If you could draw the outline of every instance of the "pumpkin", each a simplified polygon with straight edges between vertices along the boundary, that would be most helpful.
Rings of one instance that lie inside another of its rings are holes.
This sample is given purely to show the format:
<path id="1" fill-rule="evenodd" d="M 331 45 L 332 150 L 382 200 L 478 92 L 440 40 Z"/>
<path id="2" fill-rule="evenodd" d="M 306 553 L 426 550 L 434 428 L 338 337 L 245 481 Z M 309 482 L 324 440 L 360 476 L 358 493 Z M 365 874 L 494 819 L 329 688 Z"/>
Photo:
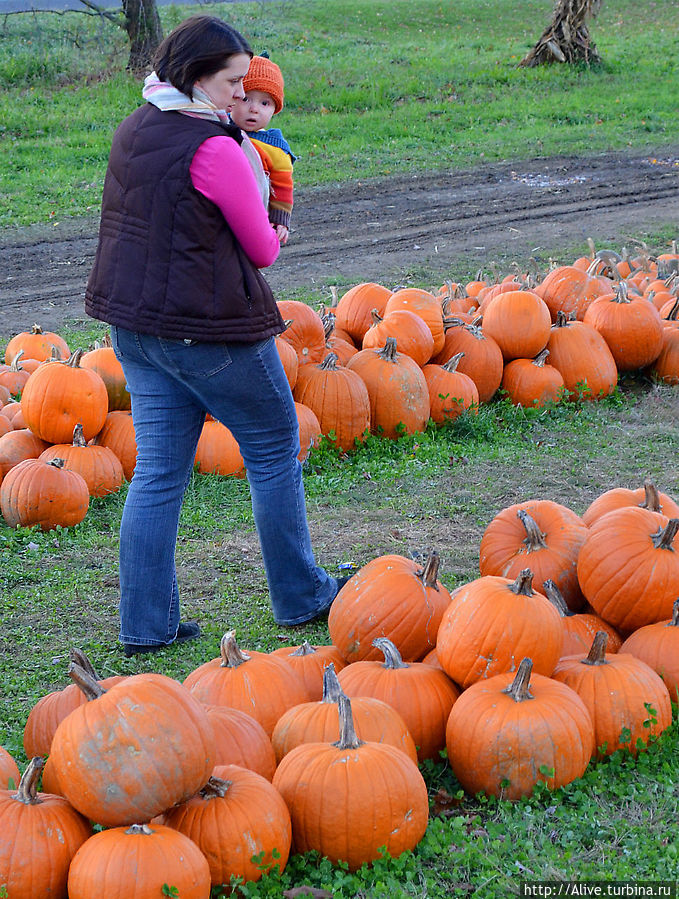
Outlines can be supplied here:
<path id="1" fill-rule="evenodd" d="M 319 445 L 322 436 L 320 424 L 316 415 L 309 407 L 301 403 L 295 402 L 295 408 L 298 420 L 300 449 L 298 456 L 299 462 L 304 462 L 308 456 L 311 449 Z"/>
<path id="2" fill-rule="evenodd" d="M 323 673 L 326 666 L 332 664 L 336 670 L 341 670 L 347 663 L 337 647 L 333 645 L 312 646 L 306 639 L 301 645 L 281 647 L 273 651 L 270 655 L 282 658 L 298 672 L 303 680 L 309 696 L 310 701 L 321 700 L 323 692 Z"/>
<path id="3" fill-rule="evenodd" d="M 371 431 L 395 439 L 402 435 L 424 430 L 430 413 L 429 395 L 425 378 L 419 366 L 410 357 L 397 352 L 397 344 L 393 338 L 387 338 L 384 348 L 377 350 L 369 349 L 360 351 L 349 360 L 346 368 L 360 375 L 366 385 L 370 401 L 370 413 Z"/>
<path id="4" fill-rule="evenodd" d="M 443 365 L 431 364 L 424 365 L 423 372 L 428 387 L 430 403 L 430 417 L 436 424 L 441 425 L 454 420 L 461 415 L 463 411 L 469 410 L 474 414 L 478 414 L 479 394 L 476 385 L 472 378 L 458 370 L 458 364 L 465 354 L 460 352 Z"/>
<path id="5" fill-rule="evenodd" d="M 533 359 L 514 359 L 507 364 L 504 369 L 501 385 L 513 405 L 519 405 L 530 408 L 541 408 L 548 402 L 556 403 L 562 399 L 565 386 L 563 377 L 557 368 L 545 363 L 549 354 L 549 349 L 545 349 Z"/>
<path id="6" fill-rule="evenodd" d="M 57 444 L 49 447 L 40 454 L 39 459 L 48 462 L 58 457 L 64 461 L 63 469 L 70 471 L 74 471 L 81 475 L 86 482 L 90 496 L 100 497 L 119 491 L 124 479 L 122 464 L 113 451 L 107 447 L 93 444 L 87 444 L 84 438 L 81 423 L 75 425 L 72 444 Z"/>
<path id="7" fill-rule="evenodd" d="M 78 811 L 104 826 L 115 826 L 147 821 L 171 806 L 188 798 L 207 782 L 214 766 L 215 746 L 214 732 L 203 706 L 180 683 L 169 677 L 153 673 L 134 675 L 105 690 L 83 669 L 72 663 L 68 673 L 91 700 L 75 709 L 58 726 L 53 738 L 50 756 L 63 794 Z"/>
<path id="8" fill-rule="evenodd" d="M 85 439 L 89 441 L 100 431 L 105 421 L 108 409 L 108 396 L 104 382 L 96 372 L 80 367 L 81 350 L 76 350 L 66 362 L 53 362 L 39 367 L 27 382 L 21 397 L 22 411 L 27 427 L 39 437 L 51 443 L 65 443 L 71 440 L 74 427 L 79 421 L 82 425 Z"/>
<path id="9" fill-rule="evenodd" d="M 12 425 L 9 419 L 0 412 L 0 437 L 9 432 L 13 430 Z M 0 481 L 2 477 L 2 475 L 0 471 Z"/>
<path id="10" fill-rule="evenodd" d="M 206 704 L 232 706 L 256 718 L 270 738 L 277 720 L 288 708 L 309 700 L 308 692 L 300 675 L 282 659 L 266 653 L 255 651 L 243 652 L 236 642 L 235 631 L 227 631 L 220 641 L 220 656 L 200 666 L 188 675 L 183 683 L 195 698 Z"/>
<path id="11" fill-rule="evenodd" d="M 570 399 L 594 400 L 612 393 L 617 383 L 618 373 L 614 358 L 606 342 L 599 332 L 589 325 L 579 321 L 569 321 L 563 313 L 558 312 L 556 322 L 552 328 L 547 345 L 550 355 L 550 362 L 562 375 Z"/>
<path id="12" fill-rule="evenodd" d="M 679 593 L 679 541 L 676 537 L 679 526 L 679 518 L 669 520 L 659 513 L 636 507 L 626 507 L 611 512 L 594 522 L 581 549 L 577 565 L 579 583 L 585 596 L 598 614 L 620 631 L 627 632 L 671 617 L 673 604 Z"/>
<path id="13" fill-rule="evenodd" d="M 207 859 L 193 841 L 178 831 L 161 825 L 150 826 L 144 823 L 126 827 L 117 827 L 97 833 L 80 848 L 73 859 L 68 876 L 68 899 L 91 899 L 96 896 L 104 896 L 108 899 L 153 899 L 166 894 L 165 885 L 171 885 L 182 899 L 209 899 L 211 889 L 210 870 Z"/>
<path id="14" fill-rule="evenodd" d="M 600 631 L 595 636 L 588 654 L 561 658 L 552 677 L 574 690 L 586 705 L 594 725 L 596 752 L 600 755 L 609 755 L 621 748 L 627 749 L 634 755 L 647 744 L 650 739 L 658 735 L 672 723 L 671 705 L 667 689 L 659 675 L 643 661 L 622 651 L 607 657 L 605 651 L 608 637 L 605 631 Z"/>
<path id="15" fill-rule="evenodd" d="M 355 343 L 360 346 L 364 336 L 371 324 L 372 318 L 372 310 L 377 309 L 379 315 L 383 315 L 386 304 L 392 293 L 388 288 L 373 282 L 367 282 L 356 285 L 348 290 L 338 301 L 335 312 L 335 329 L 346 332 Z"/>
<path id="16" fill-rule="evenodd" d="M 396 340 L 400 352 L 410 356 L 421 368 L 429 361 L 433 352 L 434 342 L 432 333 L 425 321 L 415 313 L 407 309 L 397 309 L 389 313 L 383 319 L 374 308 L 372 314 L 373 323 L 364 336 L 362 343 L 362 349 L 375 349 L 383 347 L 388 336 Z"/>
<path id="17" fill-rule="evenodd" d="M 648 371 L 659 380 L 669 384 L 675 385 L 679 384 L 679 327 L 663 327 L 663 343 L 660 353 Z"/>
<path id="18" fill-rule="evenodd" d="M 578 610 L 584 601 L 577 579 L 577 558 L 588 532 L 584 520 L 567 507 L 550 500 L 534 500 L 508 506 L 499 512 L 487 526 L 481 538 L 479 567 L 481 575 L 493 575 L 511 579 L 517 577 L 523 568 L 530 568 L 537 584 L 553 578 L 570 609 Z M 538 668 L 538 673 L 545 673 Z"/>
<path id="19" fill-rule="evenodd" d="M 206 713 L 214 731 L 216 744 L 215 765 L 237 765 L 252 770 L 270 782 L 276 767 L 276 758 L 271 740 L 262 727 L 253 717 L 238 709 L 225 706 L 206 705 Z"/>
<path id="20" fill-rule="evenodd" d="M 525 657 L 514 674 L 506 673 L 479 681 L 466 689 L 453 707 L 446 728 L 447 753 L 452 770 L 466 792 L 472 795 L 481 792 L 511 800 L 529 796 L 538 782 L 545 782 L 550 789 L 556 789 L 583 775 L 594 749 L 594 727 L 586 706 L 573 690 L 548 677 L 532 673 L 532 661 Z"/>
<path id="21" fill-rule="evenodd" d="M 315 850 L 335 863 L 342 861 L 354 870 L 381 857 L 383 848 L 393 858 L 415 847 L 425 833 L 429 810 L 426 785 L 416 765 L 400 750 L 386 743 L 363 742 L 356 735 L 351 714 L 351 702 L 342 695 L 339 700 L 340 738 L 335 744 L 321 743 L 301 744 L 286 755 L 278 767 L 273 781 L 291 812 L 294 850 L 299 853 Z"/>
<path id="22" fill-rule="evenodd" d="M 3 479 L 0 488 L 0 510 L 7 524 L 11 527 L 39 525 L 44 531 L 59 527 L 71 527 L 81 522 L 86 516 L 89 505 L 89 490 L 83 477 L 75 471 L 66 470 L 63 459 L 55 458 L 48 461 L 30 458 L 23 461 L 12 468 Z"/>
<path id="23" fill-rule="evenodd" d="M 431 332 L 433 340 L 433 350 L 431 356 L 441 352 L 445 339 L 442 308 L 440 303 L 432 293 L 418 288 L 403 288 L 394 291 L 385 306 L 385 317 L 398 310 L 407 310 L 419 316 L 425 323 Z"/>
<path id="24" fill-rule="evenodd" d="M 342 587 L 330 608 L 328 626 L 331 639 L 347 662 L 381 659 L 381 651 L 374 643 L 376 637 L 388 637 L 406 661 L 417 661 L 435 646 L 440 621 L 450 602 L 450 593 L 438 579 L 440 557 L 436 551 L 431 551 L 423 567 L 411 559 L 395 554 L 382 556 L 368 562 Z"/>
<path id="25" fill-rule="evenodd" d="M 45 761 L 37 757 L 31 760 L 20 781 L 18 790 L 0 790 L 0 825 L 2 836 L 0 843 L 0 881 L 6 896 L 12 899 L 36 899 L 49 896 L 55 899 L 67 899 L 67 882 L 69 867 L 77 851 L 92 834 L 91 825 L 61 797 L 37 791 L 37 783 Z"/>
<path id="26" fill-rule="evenodd" d="M 551 674 L 561 654 L 563 642 L 563 628 L 559 614 L 547 599 L 532 589 L 533 574 L 529 569 L 523 569 L 514 581 L 505 577 L 485 575 L 457 589 L 442 619 L 437 641 L 437 656 L 442 667 L 453 680 L 465 689 L 477 681 L 515 670 L 527 651 L 534 655 L 536 672 L 547 676 Z"/>
<path id="27" fill-rule="evenodd" d="M 81 367 L 95 371 L 101 378 L 105 385 L 108 397 L 108 411 L 124 410 L 131 410 L 131 399 L 126 380 L 121 364 L 118 360 L 112 347 L 110 336 L 107 334 L 102 343 L 91 350 L 83 354 L 80 363 Z"/>
<path id="28" fill-rule="evenodd" d="M 535 288 L 535 292 L 543 299 L 549 310 L 553 322 L 556 321 L 557 312 L 562 312 L 567 318 L 573 314 L 578 320 L 582 320 L 587 309 L 592 302 L 607 290 L 592 269 L 583 270 L 577 266 L 564 265 L 557 267 L 550 271 L 539 285 Z M 599 260 L 595 260 L 595 268 L 599 264 Z M 591 265 L 591 260 L 586 260 Z"/>
<path id="29" fill-rule="evenodd" d="M 503 359 L 501 350 L 495 340 L 484 334 L 482 327 L 482 317 L 478 317 L 468 324 L 456 324 L 454 319 L 445 321 L 445 342 L 442 350 L 431 359 L 432 363 L 445 364 L 453 355 L 464 354 L 458 362 L 457 371 L 469 376 L 476 384 L 479 395 L 479 403 L 488 402 L 500 386 L 503 373 Z"/>
<path id="30" fill-rule="evenodd" d="M 654 670 L 663 680 L 673 702 L 679 702 L 679 598 L 674 602 L 672 616 L 670 620 L 647 625 L 636 630 L 625 640 L 620 649 L 621 652 L 628 653 L 641 660 Z"/>
<path id="31" fill-rule="evenodd" d="M 20 361 L 23 351 L 20 351 L 14 358 L 9 366 L 4 366 L 0 368 L 0 386 L 6 387 L 11 396 L 15 397 L 21 394 L 30 376 L 30 372 L 23 368 Z"/>
<path id="32" fill-rule="evenodd" d="M 369 696 L 386 702 L 400 714 L 415 743 L 419 761 L 429 758 L 437 759 L 445 741 L 445 727 L 450 710 L 459 695 L 459 689 L 443 671 L 421 662 L 404 663 L 394 644 L 386 638 L 377 638 L 374 643 L 384 657 L 384 662 L 372 661 L 360 661 L 349 665 L 337 674 L 343 691 L 350 697 Z"/>
<path id="33" fill-rule="evenodd" d="M 57 350 L 59 354 L 58 358 L 68 358 L 70 351 L 65 340 L 55 333 L 48 331 L 44 333 L 39 325 L 34 324 L 30 332 L 21 332 L 13 337 L 8 343 L 5 350 L 5 362 L 9 365 L 19 352 L 23 351 L 25 357 L 42 361 L 48 360 L 52 357 L 53 349 Z"/>
<path id="34" fill-rule="evenodd" d="M 52 691 L 44 696 L 32 707 L 25 724 L 23 736 L 23 745 L 26 756 L 30 758 L 36 756 L 49 756 L 53 737 L 60 722 L 74 709 L 88 701 L 87 697 L 76 683 L 72 683 L 60 690 Z M 85 670 L 106 689 L 123 680 L 124 675 L 117 675 L 101 680 L 98 676 L 87 656 L 81 651 L 74 648 L 69 651 L 70 661 L 79 665 Z"/>
<path id="35" fill-rule="evenodd" d="M 660 353 L 663 345 L 663 328 L 658 310 L 644 298 L 630 295 L 626 282 L 621 282 L 612 294 L 604 294 L 592 303 L 585 314 L 583 321 L 596 329 L 604 338 L 612 354 L 619 371 L 627 371 L 645 367 L 653 363 Z"/>
<path id="36" fill-rule="evenodd" d="M 280 339 L 290 344 L 296 352 L 300 368 L 306 364 L 321 362 L 326 355 L 325 340 L 325 329 L 322 319 L 316 311 L 303 302 L 294 300 L 282 300 L 277 304 L 284 320 L 291 322 L 284 332 L 280 335 Z"/>
<path id="37" fill-rule="evenodd" d="M 330 662 L 324 670 L 322 678 L 322 695 L 320 700 L 301 704 L 285 712 L 276 724 L 272 736 L 272 742 L 277 762 L 298 745 L 316 742 L 336 742 L 339 738 L 339 721 L 337 711 L 337 704 L 342 691 L 335 669 L 334 663 Z M 401 715 L 387 703 L 370 696 L 355 696 L 352 701 L 352 712 L 357 735 L 362 740 L 390 744 L 402 750 L 417 764 L 417 751 L 413 740 Z"/>
<path id="38" fill-rule="evenodd" d="M 555 607 L 561 617 L 564 630 L 564 640 L 561 653 L 562 657 L 575 654 L 588 652 L 594 637 L 598 631 L 603 630 L 608 634 L 608 648 L 610 652 L 616 652 L 620 649 L 622 641 L 615 629 L 596 614 L 586 612 L 578 613 L 570 610 L 564 598 L 553 580 L 547 579 L 542 585 L 544 594 Z"/>
<path id="39" fill-rule="evenodd" d="M 18 787 L 20 779 L 20 774 L 18 766 L 8 751 L 0 746 L 0 790 L 12 790 Z"/>
<path id="40" fill-rule="evenodd" d="M 293 394 L 296 401 L 309 407 L 317 416 L 322 434 L 344 451 L 354 449 L 358 441 L 362 442 L 370 426 L 370 400 L 366 386 L 359 374 L 346 368 L 337 366 L 337 354 L 329 353 L 321 363 L 304 366 L 300 369 Z"/>
<path id="41" fill-rule="evenodd" d="M 594 500 L 583 514 L 582 519 L 588 527 L 609 512 L 623 507 L 634 506 L 663 514 L 668 518 L 679 517 L 679 506 L 669 495 L 659 492 L 651 480 L 646 478 L 642 487 L 633 489 L 618 487 L 606 491 Z"/>
<path id="42" fill-rule="evenodd" d="M 275 343 L 285 374 L 291 389 L 294 389 L 299 369 L 299 361 L 297 353 L 292 344 L 284 340 L 280 336 L 276 336 Z"/>
<path id="43" fill-rule="evenodd" d="M 27 459 L 37 459 L 42 452 L 50 445 L 25 428 L 10 431 L 0 437 L 0 475 L 4 477 L 15 466 Z"/>
<path id="44" fill-rule="evenodd" d="M 204 474 L 212 473 L 227 476 L 231 475 L 243 478 L 245 472 L 243 459 L 237 441 L 229 429 L 219 421 L 212 419 L 204 422 L 195 453 L 194 465 L 199 473 Z"/>
<path id="45" fill-rule="evenodd" d="M 130 481 L 133 477 L 137 456 L 137 448 L 133 420 L 130 412 L 122 411 L 115 411 L 107 414 L 102 428 L 94 440 L 95 444 L 110 448 L 121 462 L 125 479 Z"/>
<path id="46" fill-rule="evenodd" d="M 534 357 L 544 349 L 549 339 L 551 323 L 550 313 L 544 301 L 535 293 L 529 290 L 515 290 L 499 294 L 483 313 L 483 332 L 496 341 L 506 362 L 513 359 Z"/>

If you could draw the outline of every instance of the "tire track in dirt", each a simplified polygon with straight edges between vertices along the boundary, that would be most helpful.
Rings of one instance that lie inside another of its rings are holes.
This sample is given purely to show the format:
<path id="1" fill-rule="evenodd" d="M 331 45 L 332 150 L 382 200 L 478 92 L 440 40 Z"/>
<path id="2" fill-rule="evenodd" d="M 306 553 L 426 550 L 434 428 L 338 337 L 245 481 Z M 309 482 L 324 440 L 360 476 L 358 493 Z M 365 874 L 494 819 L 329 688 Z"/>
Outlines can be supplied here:
<path id="1" fill-rule="evenodd" d="M 651 155 L 611 153 L 589 158 L 563 157 L 487 165 L 461 172 L 406 176 L 362 182 L 339 188 L 308 188 L 297 192 L 291 241 L 266 275 L 275 291 L 303 288 L 324 289 L 330 284 L 375 280 L 390 284 L 407 279 L 414 270 L 427 271 L 431 277 L 458 269 L 460 276 L 493 259 L 525 261 L 538 248 L 543 259 L 592 236 L 600 246 L 608 242 L 617 250 L 628 237 L 649 227 L 673 224 L 679 229 L 679 148 L 668 148 Z M 37 321 L 45 328 L 59 328 L 64 322 L 84 320 L 83 294 L 96 246 L 97 221 L 63 221 L 58 226 L 46 225 L 0 233 L 0 336 L 7 336 Z"/>

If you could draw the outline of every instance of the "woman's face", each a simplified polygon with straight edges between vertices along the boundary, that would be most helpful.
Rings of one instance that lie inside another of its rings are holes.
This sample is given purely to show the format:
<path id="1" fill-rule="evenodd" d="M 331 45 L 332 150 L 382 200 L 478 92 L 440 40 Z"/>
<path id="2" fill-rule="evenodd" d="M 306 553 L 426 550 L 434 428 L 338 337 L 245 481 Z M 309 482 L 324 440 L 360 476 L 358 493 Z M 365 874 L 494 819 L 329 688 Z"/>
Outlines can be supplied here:
<path id="1" fill-rule="evenodd" d="M 218 109 L 223 109 L 227 112 L 231 111 L 236 102 L 244 97 L 242 82 L 248 70 L 250 62 L 249 56 L 243 52 L 229 56 L 226 67 L 211 75 L 197 80 L 194 85 L 205 92 Z"/>

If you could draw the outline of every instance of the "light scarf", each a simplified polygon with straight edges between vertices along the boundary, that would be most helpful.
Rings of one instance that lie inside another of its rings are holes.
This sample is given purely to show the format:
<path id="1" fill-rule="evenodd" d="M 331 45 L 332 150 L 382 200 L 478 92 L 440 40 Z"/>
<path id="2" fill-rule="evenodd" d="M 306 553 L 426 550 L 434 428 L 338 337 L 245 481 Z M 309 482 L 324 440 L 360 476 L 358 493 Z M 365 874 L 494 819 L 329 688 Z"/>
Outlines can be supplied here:
<path id="1" fill-rule="evenodd" d="M 208 120 L 235 127 L 226 111 L 217 107 L 206 93 L 194 85 L 192 99 L 168 82 L 160 81 L 155 71 L 145 78 L 142 95 L 145 100 L 163 111 L 175 111 L 189 116 Z M 255 177 L 264 208 L 268 208 L 270 189 L 269 179 L 264 170 L 260 156 L 253 144 L 245 133 L 241 131 L 242 140 L 241 147 L 247 158 Z"/>

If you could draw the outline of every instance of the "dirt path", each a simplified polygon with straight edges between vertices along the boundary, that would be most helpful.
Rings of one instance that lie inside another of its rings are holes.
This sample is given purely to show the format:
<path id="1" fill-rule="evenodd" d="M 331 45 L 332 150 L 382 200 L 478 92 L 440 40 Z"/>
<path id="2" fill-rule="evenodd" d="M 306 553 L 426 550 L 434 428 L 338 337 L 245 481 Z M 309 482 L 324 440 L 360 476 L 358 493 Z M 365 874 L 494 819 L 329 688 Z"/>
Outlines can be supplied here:
<path id="1" fill-rule="evenodd" d="M 400 282 L 425 286 L 447 276 L 463 278 L 493 260 L 504 270 L 513 259 L 525 266 L 531 254 L 546 259 L 593 236 L 598 245 L 619 249 L 630 237 L 674 224 L 679 237 L 679 147 L 668 147 L 650 154 L 606 154 L 587 158 L 561 157 L 484 166 L 463 172 L 417 175 L 355 183 L 350 189 L 314 188 L 297 191 L 291 241 L 266 275 L 276 292 L 305 288 L 327 298 L 329 285 L 374 280 L 391 287 Z M 97 220 L 64 220 L 59 223 L 0 232 L 0 337 L 7 337 L 37 322 L 46 330 L 84 320 L 82 297 L 96 245 Z"/>

